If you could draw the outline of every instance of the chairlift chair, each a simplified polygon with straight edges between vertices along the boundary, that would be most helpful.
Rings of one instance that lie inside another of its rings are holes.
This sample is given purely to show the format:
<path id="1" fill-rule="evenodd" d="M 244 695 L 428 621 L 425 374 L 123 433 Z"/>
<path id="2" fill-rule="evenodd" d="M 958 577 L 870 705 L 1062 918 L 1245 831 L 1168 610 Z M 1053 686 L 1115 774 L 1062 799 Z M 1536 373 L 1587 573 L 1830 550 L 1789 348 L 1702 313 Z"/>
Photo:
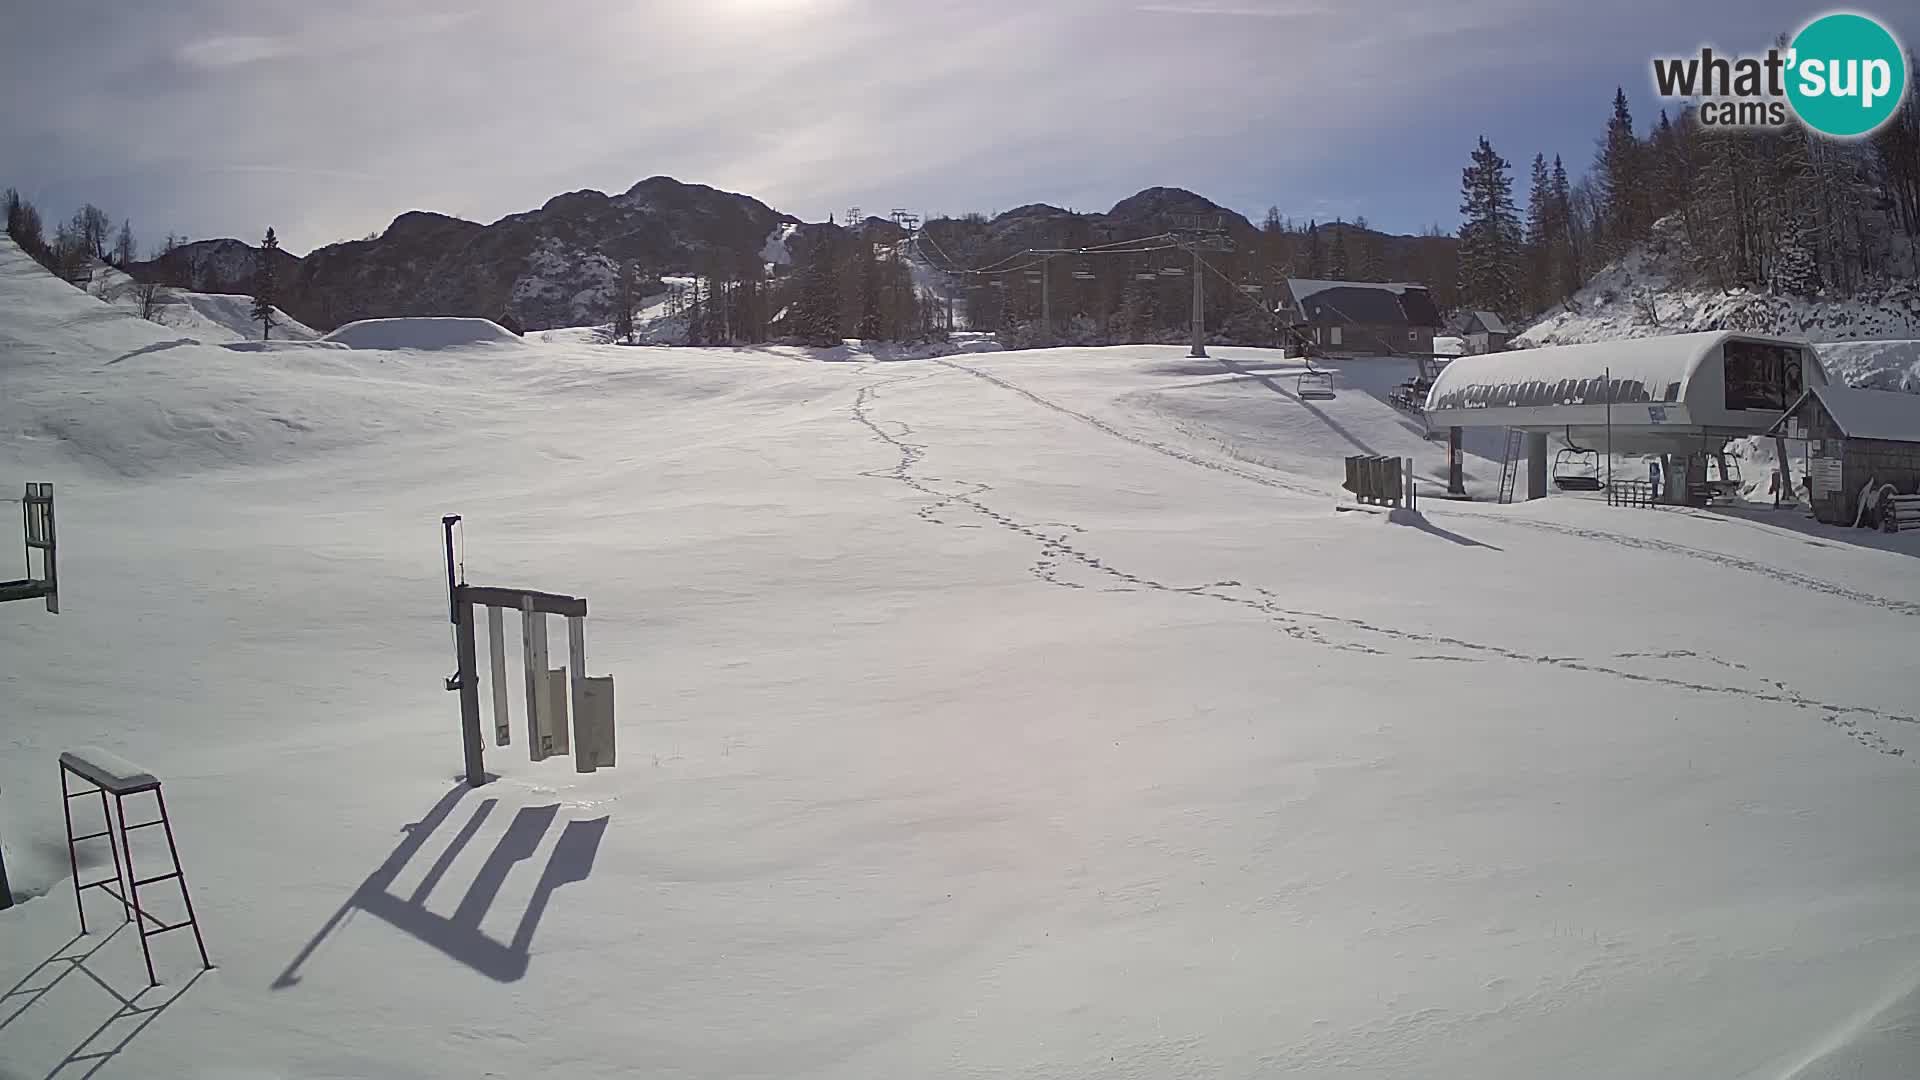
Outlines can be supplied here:
<path id="1" fill-rule="evenodd" d="M 1336 398 L 1333 381 L 1332 373 L 1314 367 L 1309 357 L 1307 370 L 1298 377 L 1296 384 L 1296 393 L 1302 400 L 1330 400 Z"/>
<path id="2" fill-rule="evenodd" d="M 1151 270 L 1137 271 L 1133 276 L 1136 281 L 1154 281 L 1158 279 L 1159 274 Z"/>
<path id="3" fill-rule="evenodd" d="M 1184 267 L 1174 266 L 1162 267 L 1159 272 L 1159 276 L 1167 278 L 1178 278 L 1186 276 L 1188 270 Z"/>
<path id="4" fill-rule="evenodd" d="M 1716 458 L 1721 464 L 1721 479 L 1709 482 L 1709 486 L 1723 497 L 1733 497 L 1739 495 L 1743 486 L 1739 459 L 1730 455 L 1721 455 Z M 1710 462 L 1716 459 L 1710 458 Z"/>
<path id="5" fill-rule="evenodd" d="M 1552 478 L 1553 485 L 1564 491 L 1601 491 L 1605 486 L 1601 473 L 1598 451 L 1570 444 L 1556 455 Z"/>

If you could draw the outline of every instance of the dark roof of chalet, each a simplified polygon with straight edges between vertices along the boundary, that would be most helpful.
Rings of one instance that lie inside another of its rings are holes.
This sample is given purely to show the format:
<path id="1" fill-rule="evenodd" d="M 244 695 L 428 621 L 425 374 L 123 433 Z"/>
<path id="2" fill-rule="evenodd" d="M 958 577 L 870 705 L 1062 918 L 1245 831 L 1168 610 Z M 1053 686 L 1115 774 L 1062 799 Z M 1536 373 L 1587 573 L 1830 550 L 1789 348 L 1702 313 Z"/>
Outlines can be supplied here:
<path id="1" fill-rule="evenodd" d="M 1440 328 L 1442 321 L 1426 286 L 1406 283 L 1350 282 L 1303 279 L 1288 279 L 1288 288 L 1293 301 L 1292 311 L 1300 322 L 1360 324 Z"/>
<path id="2" fill-rule="evenodd" d="M 1829 386 L 1808 388 L 1783 415 L 1775 430 L 1779 430 L 1788 418 L 1801 414 L 1808 401 L 1817 399 L 1844 436 L 1851 438 L 1920 443 L 1920 394 Z"/>

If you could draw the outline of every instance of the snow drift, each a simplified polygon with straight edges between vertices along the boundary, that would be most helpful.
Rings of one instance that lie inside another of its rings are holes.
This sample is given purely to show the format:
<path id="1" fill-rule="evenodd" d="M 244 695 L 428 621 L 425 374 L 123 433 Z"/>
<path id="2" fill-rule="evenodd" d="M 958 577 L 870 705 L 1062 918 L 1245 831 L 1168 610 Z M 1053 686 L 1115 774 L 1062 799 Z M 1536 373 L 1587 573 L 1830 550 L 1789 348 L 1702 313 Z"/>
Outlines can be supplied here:
<path id="1" fill-rule="evenodd" d="M 206 343 L 224 343 L 260 339 L 261 327 L 252 314 L 253 298 L 241 294 L 205 293 L 165 287 L 157 291 L 151 322 L 180 331 Z M 108 265 L 96 268 L 87 292 L 120 309 L 138 315 L 142 309 L 138 283 L 132 277 Z M 300 341 L 318 339 L 319 333 L 275 307 L 274 339 Z"/>
<path id="2" fill-rule="evenodd" d="M 323 339 L 357 349 L 392 350 L 444 350 L 476 345 L 516 344 L 523 340 L 491 320 L 476 318 L 438 317 L 407 317 L 363 320 L 347 324 L 326 335 Z"/>

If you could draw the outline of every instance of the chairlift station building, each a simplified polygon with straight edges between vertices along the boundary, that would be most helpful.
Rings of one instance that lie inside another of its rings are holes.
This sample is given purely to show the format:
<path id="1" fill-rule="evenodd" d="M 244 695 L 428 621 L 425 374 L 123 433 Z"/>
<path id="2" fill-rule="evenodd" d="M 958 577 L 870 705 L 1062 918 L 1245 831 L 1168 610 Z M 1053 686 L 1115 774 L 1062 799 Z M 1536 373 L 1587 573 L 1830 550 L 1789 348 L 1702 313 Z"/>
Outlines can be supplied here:
<path id="1" fill-rule="evenodd" d="M 1664 456 L 1674 483 L 1663 491 L 1663 502 L 1701 501 L 1710 496 L 1706 462 L 1716 457 L 1726 478 L 1725 446 L 1731 439 L 1768 435 L 1785 412 L 1809 390 L 1827 386 L 1828 378 L 1812 346 L 1803 341 L 1730 331 L 1708 332 L 1519 350 L 1457 358 L 1436 378 L 1425 405 L 1429 423 L 1440 428 L 1494 427 L 1526 433 L 1530 491 L 1545 490 L 1547 436 L 1557 434 L 1584 452 Z"/>
<path id="2" fill-rule="evenodd" d="M 1804 342 L 1737 332 L 1719 331 L 1540 348 L 1457 358 L 1438 375 L 1426 401 L 1427 414 L 1434 426 L 1501 427 L 1542 434 L 1561 433 L 1570 444 L 1634 455 L 1719 453 L 1730 439 L 1765 435 L 1807 389 L 1827 386 L 1827 377 L 1812 346 Z"/>

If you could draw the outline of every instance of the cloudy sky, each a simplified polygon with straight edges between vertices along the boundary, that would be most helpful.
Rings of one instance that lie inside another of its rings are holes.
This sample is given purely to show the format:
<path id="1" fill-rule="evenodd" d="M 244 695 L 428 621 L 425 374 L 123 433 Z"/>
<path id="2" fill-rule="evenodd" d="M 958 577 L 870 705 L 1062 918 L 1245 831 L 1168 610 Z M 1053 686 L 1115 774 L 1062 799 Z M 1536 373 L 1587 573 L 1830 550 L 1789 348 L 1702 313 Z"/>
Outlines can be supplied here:
<path id="1" fill-rule="evenodd" d="M 857 204 L 871 212 L 901 206 L 932 214 L 999 210 L 1034 201 L 1098 210 L 1147 185 L 1187 186 L 1257 218 L 1270 204 L 1295 217 L 1359 216 L 1398 232 L 1457 221 L 1459 168 L 1481 133 L 1519 168 L 1539 150 L 1585 168 L 1616 84 L 1624 84 L 1643 119 L 1655 111 L 1648 59 L 1709 44 L 1750 51 L 1826 9 L 1785 0 L 1461 0 L 1445 4 L 1391 0 L 346 0 L 12 0 L 0 14 L 0 183 L 18 186 L 54 218 L 89 200 L 133 221 L 144 246 L 171 229 L 194 238 L 259 235 L 271 223 L 293 252 L 377 231 L 402 211 L 423 208 L 489 222 L 580 187 L 618 192 L 655 173 L 744 192 L 809 221 Z M 1920 12 L 1905 4 L 1873 10 L 1911 45 L 1920 35 Z"/>

